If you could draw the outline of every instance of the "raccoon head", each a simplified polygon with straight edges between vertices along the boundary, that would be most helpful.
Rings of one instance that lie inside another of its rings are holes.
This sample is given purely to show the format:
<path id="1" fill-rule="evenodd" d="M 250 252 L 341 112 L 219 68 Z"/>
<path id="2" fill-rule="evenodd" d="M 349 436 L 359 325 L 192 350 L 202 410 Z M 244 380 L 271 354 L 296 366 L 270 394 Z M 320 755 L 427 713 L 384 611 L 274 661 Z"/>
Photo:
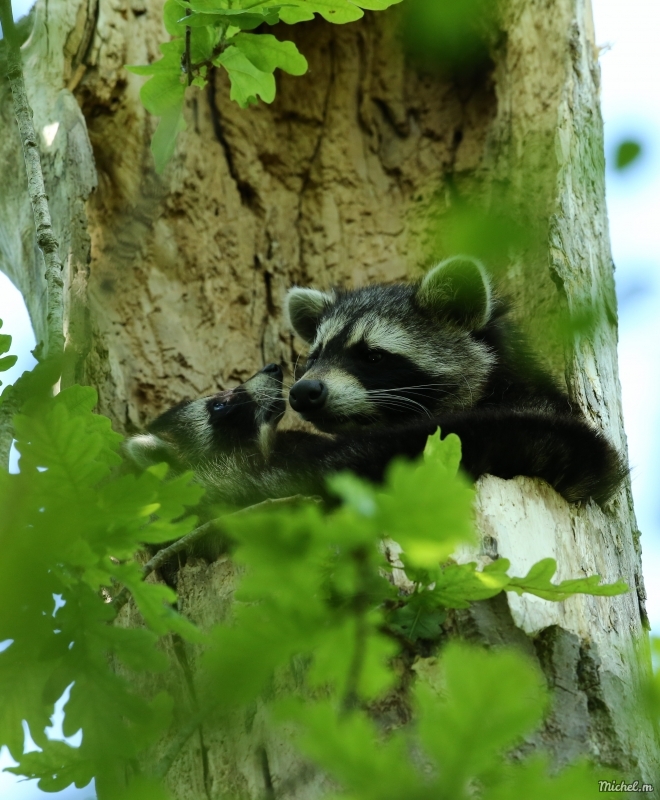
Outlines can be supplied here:
<path id="1" fill-rule="evenodd" d="M 165 412 L 149 425 L 147 434 L 134 436 L 124 445 L 128 456 L 141 468 L 164 461 L 181 470 L 195 467 L 220 455 L 238 450 L 248 454 L 252 452 L 267 458 L 271 449 L 277 424 L 284 414 L 285 406 L 282 389 L 282 370 L 277 364 L 269 364 L 247 381 L 235 388 L 196 400 L 181 403 Z"/>
<path id="2" fill-rule="evenodd" d="M 405 423 L 413 418 L 472 406 L 479 399 L 494 363 L 494 354 L 475 334 L 486 326 L 492 317 L 494 304 L 490 281 L 482 265 L 470 257 L 455 257 L 438 264 L 418 284 L 378 285 L 328 294 L 313 289 L 293 288 L 287 298 L 289 320 L 295 332 L 311 345 L 304 376 L 290 389 L 289 401 L 294 410 L 321 430 L 331 432 L 356 426 Z"/>

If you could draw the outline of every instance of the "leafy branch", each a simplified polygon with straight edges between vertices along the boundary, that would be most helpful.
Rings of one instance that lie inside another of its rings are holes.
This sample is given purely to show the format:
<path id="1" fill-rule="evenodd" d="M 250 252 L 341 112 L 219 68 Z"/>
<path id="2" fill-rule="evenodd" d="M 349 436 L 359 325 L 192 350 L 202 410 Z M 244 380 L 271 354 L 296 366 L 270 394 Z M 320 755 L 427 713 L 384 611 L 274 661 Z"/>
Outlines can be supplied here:
<path id="1" fill-rule="evenodd" d="M 157 551 L 154 555 L 141 569 L 143 579 L 172 560 L 174 556 L 182 552 L 189 551 L 202 540 L 208 536 L 221 531 L 223 521 L 228 516 L 238 515 L 295 505 L 304 502 L 320 503 L 320 498 L 300 495 L 295 495 L 291 497 L 267 499 L 261 502 L 238 510 L 228 515 L 208 521 L 166 547 Z M 130 598 L 130 590 L 126 586 L 115 596 L 111 603 L 113 609 L 117 614 Z"/>
<path id="2" fill-rule="evenodd" d="M 183 114 L 185 91 L 188 86 L 205 87 L 210 69 L 221 68 L 227 72 L 231 85 L 230 96 L 242 109 L 255 104 L 261 99 L 268 104 L 274 100 L 276 92 L 274 73 L 276 69 L 298 76 L 307 72 L 308 63 L 292 41 L 280 41 L 270 33 L 249 33 L 265 25 L 272 26 L 281 21 L 290 24 L 311 20 L 317 13 L 331 23 L 347 23 L 363 17 L 363 8 L 382 10 L 402 0 L 275 0 L 167 0 L 164 6 L 164 25 L 172 40 L 159 45 L 163 58 L 149 65 L 126 65 L 128 71 L 151 78 L 142 87 L 140 94 L 144 107 L 160 120 L 153 137 L 151 146 L 157 171 L 161 173 L 174 153 L 178 133 L 185 129 Z"/>
<path id="3" fill-rule="evenodd" d="M 365 710 L 400 680 L 391 661 L 398 652 L 420 638 L 439 641 L 442 609 L 460 606 L 502 590 L 531 591 L 563 599 L 570 590 L 611 595 L 623 586 L 597 587 L 593 579 L 551 585 L 554 562 L 542 562 L 521 578 L 509 578 L 504 559 L 479 572 L 475 566 L 446 563 L 455 546 L 471 537 L 474 490 L 457 472 L 461 451 L 455 440 L 431 440 L 427 459 L 421 465 L 395 464 L 383 490 L 346 475 L 332 482 L 343 503 L 328 513 L 301 497 L 267 501 L 200 525 L 185 510 L 199 505 L 201 493 L 187 474 L 171 478 L 162 464 L 137 475 L 114 474 L 119 440 L 107 419 L 92 412 L 97 397 L 91 388 L 71 387 L 52 397 L 49 376 L 15 423 L 22 472 L 0 475 L 0 533 L 3 543 L 3 579 L 0 583 L 0 639 L 13 642 L 0 656 L 0 738 L 20 764 L 12 771 L 39 779 L 42 788 L 61 789 L 73 782 L 82 787 L 94 776 L 104 786 L 167 734 L 172 721 L 172 696 L 163 692 L 146 701 L 116 669 L 117 661 L 135 672 L 154 674 L 170 668 L 159 638 L 171 633 L 202 646 L 195 683 L 198 712 L 176 726 L 170 744 L 155 767 L 157 779 L 165 774 L 199 725 L 231 726 L 232 713 L 256 703 L 278 673 L 302 658 L 307 703 L 282 713 L 305 733 L 299 744 L 357 797 L 367 800 L 391 781 L 399 797 L 404 773 L 422 797 L 424 781 L 402 748 L 394 776 L 379 744 Z M 233 561 L 242 568 L 230 619 L 206 632 L 174 611 L 175 594 L 166 585 L 144 582 L 145 574 L 216 529 L 231 538 Z M 492 727 L 482 732 L 463 701 L 475 688 L 458 683 L 453 707 L 443 710 L 437 698 L 420 700 L 419 725 L 441 713 L 453 718 L 451 731 L 463 724 L 475 755 L 456 761 L 459 777 L 481 775 L 480 747 L 497 753 L 511 741 Z M 502 719 L 525 681 L 530 684 L 528 665 L 516 666 L 517 680 L 502 684 L 500 665 L 470 653 L 461 655 L 467 665 L 475 661 L 485 693 L 496 697 Z M 402 543 L 402 563 L 422 588 L 405 597 L 381 575 L 387 564 L 378 546 L 384 535 Z M 79 749 L 44 736 L 54 700 L 72 683 L 64 733 L 85 732 Z M 102 601 L 101 587 L 124 584 L 115 606 L 131 593 L 145 625 L 131 629 L 112 625 L 117 609 Z M 172 542 L 142 567 L 132 557 L 141 544 Z M 433 736 L 427 743 L 432 759 L 452 760 L 452 744 Z M 373 791 L 364 795 L 354 783 L 351 762 L 370 779 Z M 23 719 L 42 752 L 23 754 Z M 541 695 L 534 702 L 534 719 L 541 718 Z M 544 771 L 534 778 L 534 788 L 549 780 Z M 51 614 L 53 594 L 65 604 Z M 416 620 L 406 628 L 405 612 Z M 431 796 L 443 794 L 435 784 Z M 422 685 L 414 694 L 423 699 Z"/>

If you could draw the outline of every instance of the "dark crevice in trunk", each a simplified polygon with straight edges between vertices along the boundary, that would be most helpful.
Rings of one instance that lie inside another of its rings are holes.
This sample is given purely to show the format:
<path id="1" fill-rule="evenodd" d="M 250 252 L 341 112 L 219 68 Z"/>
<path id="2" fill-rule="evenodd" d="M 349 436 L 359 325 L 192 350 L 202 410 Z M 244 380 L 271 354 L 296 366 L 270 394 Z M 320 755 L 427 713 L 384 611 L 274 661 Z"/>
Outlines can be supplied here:
<path id="1" fill-rule="evenodd" d="M 194 685 L 193 675 L 182 638 L 176 634 L 172 634 L 173 651 L 182 671 L 187 689 L 193 714 L 199 714 L 199 708 Z M 204 787 L 207 798 L 211 800 L 211 794 L 212 782 L 208 760 L 208 749 L 205 743 L 201 724 L 198 729 L 198 737 Z"/>
<path id="2" fill-rule="evenodd" d="M 264 800 L 275 800 L 276 795 L 275 794 L 273 782 L 266 747 L 262 746 L 259 753 L 261 764 L 262 773 L 264 781 Z"/>
<path id="3" fill-rule="evenodd" d="M 320 150 L 328 124 L 329 106 L 335 79 L 335 49 L 333 39 L 329 45 L 329 75 L 327 89 L 324 101 L 323 116 L 318 137 L 316 142 L 307 168 L 303 177 L 298 200 L 298 206 L 295 226 L 298 232 L 299 242 L 298 250 L 301 275 L 304 274 L 303 253 L 303 238 L 300 225 L 304 215 L 303 210 L 303 203 L 306 192 L 311 182 L 311 174 Z"/>
<path id="4" fill-rule="evenodd" d="M 216 101 L 216 71 L 212 69 L 208 74 L 207 95 L 211 120 L 215 136 L 223 150 L 230 175 L 234 181 L 239 192 L 242 204 L 256 212 L 263 213 L 264 209 L 254 187 L 240 177 L 229 142 L 228 142 L 223 129 L 221 114 Z"/>

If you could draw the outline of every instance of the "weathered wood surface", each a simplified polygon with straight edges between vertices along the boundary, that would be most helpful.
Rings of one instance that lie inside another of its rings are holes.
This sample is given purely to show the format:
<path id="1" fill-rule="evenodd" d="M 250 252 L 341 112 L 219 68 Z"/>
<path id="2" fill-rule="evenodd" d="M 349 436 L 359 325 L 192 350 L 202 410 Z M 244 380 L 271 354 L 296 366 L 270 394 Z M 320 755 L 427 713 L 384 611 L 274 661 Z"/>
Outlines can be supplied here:
<path id="1" fill-rule="evenodd" d="M 495 265 L 517 303 L 517 317 L 542 347 L 560 315 L 591 300 L 601 312 L 594 336 L 580 338 L 574 348 L 543 347 L 543 356 L 590 418 L 625 449 L 616 361 L 616 315 L 604 193 L 602 126 L 598 104 L 598 65 L 588 0 L 511 0 L 502 6 L 502 34 L 493 45 L 493 65 L 466 84 L 419 71 L 405 59 L 397 35 L 397 11 L 371 15 L 351 26 L 331 26 L 319 21 L 280 30 L 310 59 L 310 74 L 300 78 L 279 75 L 276 102 L 242 111 L 230 103 L 226 79 L 219 74 L 208 92 L 191 94 L 186 111 L 188 127 L 164 176 L 155 176 L 148 146 L 155 124 L 139 105 L 140 78 L 126 74 L 121 65 L 151 62 L 164 37 L 156 0 L 39 0 L 34 34 L 24 49 L 30 97 L 40 131 L 67 282 L 67 337 L 75 356 L 65 380 L 91 382 L 100 392 L 99 410 L 109 415 L 119 430 L 131 432 L 174 402 L 238 382 L 269 360 L 293 365 L 300 351 L 283 322 L 282 299 L 292 282 L 320 287 L 413 277 L 436 252 L 423 213 L 440 200 L 441 213 L 449 209 L 457 187 L 477 186 L 483 204 L 497 203 L 497 188 L 505 184 L 518 209 L 535 208 L 536 243 Z M 608 582 L 621 577 L 633 588 L 628 596 L 610 599 L 578 598 L 556 606 L 531 598 L 481 604 L 454 620 L 463 635 L 491 642 L 515 642 L 541 662 L 559 698 L 549 723 L 534 743 L 548 747 L 560 763 L 581 752 L 657 785 L 657 745 L 648 721 L 624 709 L 645 671 L 630 656 L 634 641 L 643 638 L 640 548 L 628 486 L 604 509 L 570 507 L 546 487 L 522 478 L 507 483 L 489 477 L 481 482 L 476 519 L 519 575 L 539 557 L 557 557 L 560 579 L 599 572 Z M 288 778 L 298 770 L 286 745 L 252 733 L 262 724 L 261 709 L 236 739 L 220 741 L 210 730 L 192 740 L 170 774 L 176 797 L 218 796 L 224 788 L 240 788 L 256 798 L 264 791 L 262 752 L 266 745 L 276 797 L 317 797 L 323 780 L 303 768 L 295 788 Z M 23 169 L 5 84 L 1 84 L 0 197 L 0 265 L 26 294 L 38 337 L 43 331 L 43 286 L 29 208 L 22 192 Z M 191 563 L 179 573 L 180 606 L 195 619 L 208 624 L 224 616 L 234 577 L 225 561 L 209 565 Z M 188 693 L 185 672 L 194 677 L 196 652 L 171 646 L 181 663 L 178 697 Z M 51 144 L 45 136 L 60 122 Z"/>

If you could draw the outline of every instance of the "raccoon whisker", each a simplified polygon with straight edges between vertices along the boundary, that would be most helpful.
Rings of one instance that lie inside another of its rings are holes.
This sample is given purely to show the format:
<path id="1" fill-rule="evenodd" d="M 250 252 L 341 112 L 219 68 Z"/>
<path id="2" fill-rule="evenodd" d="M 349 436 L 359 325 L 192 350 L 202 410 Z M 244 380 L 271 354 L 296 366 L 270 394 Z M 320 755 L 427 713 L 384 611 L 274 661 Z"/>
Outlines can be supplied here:
<path id="1" fill-rule="evenodd" d="M 271 400 L 280 399 L 283 393 L 279 392 L 268 393 L 266 392 L 261 392 L 255 395 L 255 400 Z"/>
<path id="2" fill-rule="evenodd" d="M 385 396 L 379 396 L 379 394 L 374 392 L 370 399 L 375 400 L 378 405 L 387 406 L 394 408 L 405 408 L 410 406 L 417 407 L 423 411 L 430 418 L 432 416 L 430 412 L 425 406 L 411 398 L 399 395 L 386 394 Z"/>
<path id="3" fill-rule="evenodd" d="M 373 396 L 380 396 L 387 395 L 394 398 L 397 398 L 414 403 L 416 401 L 412 398 L 408 397 L 404 394 L 412 390 L 424 397 L 425 396 L 433 400 L 433 393 L 423 393 L 422 388 L 430 387 L 434 384 L 430 384 L 423 387 L 402 387 L 395 389 L 373 390 L 366 390 L 366 394 Z M 446 392 L 447 396 L 453 397 L 457 397 L 456 393 L 452 392 Z M 437 384 L 441 386 L 445 384 Z"/>
<path id="4" fill-rule="evenodd" d="M 381 408 L 385 408 L 393 410 L 408 410 L 409 406 L 400 403 L 382 402 L 378 402 L 377 405 Z"/>
<path id="5" fill-rule="evenodd" d="M 456 385 L 452 382 L 450 383 L 441 383 L 427 384 L 415 386 L 403 386 L 392 388 L 386 388 L 374 390 L 365 390 L 368 394 L 373 392 L 386 393 L 410 391 L 420 391 L 424 389 L 432 389 L 452 386 Z"/>
<path id="6" fill-rule="evenodd" d="M 431 383 L 416 385 L 406 385 L 398 387 L 392 388 L 386 388 L 375 390 L 368 390 L 371 391 L 398 391 L 406 389 L 428 388 L 439 387 L 445 386 L 454 385 L 453 382 L 438 382 L 436 383 Z"/>
<path id="7" fill-rule="evenodd" d="M 301 357 L 301 353 L 299 353 L 296 358 L 295 364 L 293 370 L 293 374 L 294 380 L 297 373 L 298 365 L 299 361 Z"/>

